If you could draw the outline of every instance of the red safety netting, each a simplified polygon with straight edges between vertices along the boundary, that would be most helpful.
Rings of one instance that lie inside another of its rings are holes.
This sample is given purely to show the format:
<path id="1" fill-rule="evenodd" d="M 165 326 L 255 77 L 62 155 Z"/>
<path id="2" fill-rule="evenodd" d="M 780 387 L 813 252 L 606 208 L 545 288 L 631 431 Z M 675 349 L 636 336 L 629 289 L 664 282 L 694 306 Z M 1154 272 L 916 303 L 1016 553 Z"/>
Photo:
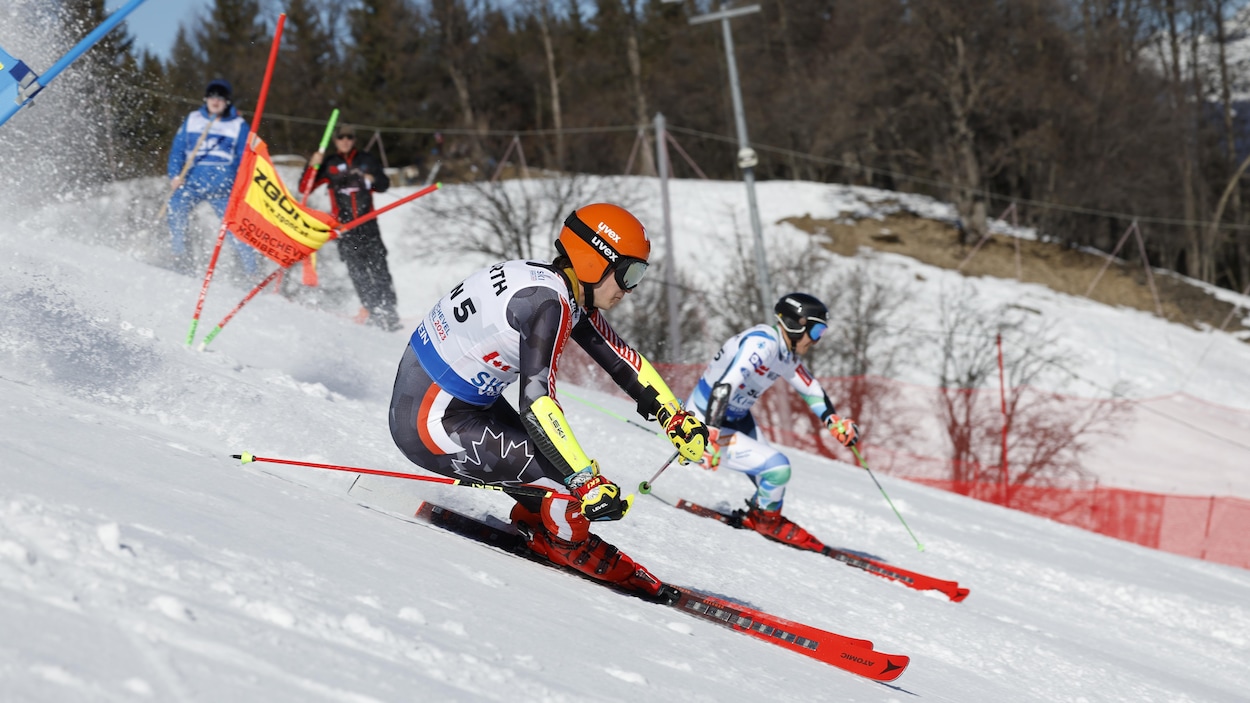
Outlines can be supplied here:
<path id="1" fill-rule="evenodd" d="M 1168 475 L 1178 475 L 1177 466 L 1202 465 L 1207 472 L 1241 475 L 1250 465 L 1250 446 L 1237 440 L 1250 435 L 1250 412 L 1210 404 L 1181 394 L 1134 402 L 1087 399 L 1027 389 L 1009 389 L 1031 412 L 1017 411 L 1005 425 L 999 390 L 949 391 L 874 377 L 820 379 L 844 416 L 854 417 L 861 428 L 861 453 L 875 472 L 886 473 L 1160 550 L 1250 569 L 1250 500 L 1228 497 L 1178 495 L 1100 486 L 1093 476 L 1101 465 L 1131 466 Z M 778 382 L 752 410 L 761 429 L 772 442 L 852 463 L 856 459 L 831 437 L 784 382 Z M 620 393 L 610 377 L 577 351 L 567 357 L 560 370 L 564 380 L 597 390 Z M 704 369 L 700 365 L 655 365 L 679 398 L 686 399 Z M 1090 428 L 1085 439 L 1063 455 L 1051 450 L 1083 427 Z M 1201 442 L 1177 426 L 1177 418 L 1192 418 L 1209 435 Z M 1005 436 L 1008 460 L 1006 470 L 1001 459 Z M 952 430 L 950 417 L 959 417 L 961 424 Z"/>

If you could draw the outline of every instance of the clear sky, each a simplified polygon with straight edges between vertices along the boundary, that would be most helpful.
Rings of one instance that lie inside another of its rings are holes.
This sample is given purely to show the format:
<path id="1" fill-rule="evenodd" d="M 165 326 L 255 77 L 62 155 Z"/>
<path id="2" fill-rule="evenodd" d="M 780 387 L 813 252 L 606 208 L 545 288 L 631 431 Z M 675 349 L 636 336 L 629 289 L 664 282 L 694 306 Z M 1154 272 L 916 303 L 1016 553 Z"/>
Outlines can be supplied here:
<path id="1" fill-rule="evenodd" d="M 147 0 L 130 14 L 125 22 L 128 31 L 135 39 L 136 49 L 140 50 L 147 49 L 162 58 L 166 58 L 170 51 L 179 26 L 188 23 L 191 19 L 204 14 L 210 4 L 210 0 Z M 106 0 L 106 10 L 114 11 L 124 6 L 128 0 Z"/>

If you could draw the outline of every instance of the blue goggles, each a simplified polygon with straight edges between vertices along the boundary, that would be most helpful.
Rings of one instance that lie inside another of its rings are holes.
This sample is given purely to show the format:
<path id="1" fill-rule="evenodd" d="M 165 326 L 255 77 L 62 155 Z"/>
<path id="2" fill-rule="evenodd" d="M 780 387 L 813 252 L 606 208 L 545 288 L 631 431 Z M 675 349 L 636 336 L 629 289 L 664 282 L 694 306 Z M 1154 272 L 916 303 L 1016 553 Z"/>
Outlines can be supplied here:
<path id="1" fill-rule="evenodd" d="M 807 334 L 813 342 L 819 341 L 827 329 L 827 325 L 822 322 L 816 322 L 808 326 L 807 330 Z"/>

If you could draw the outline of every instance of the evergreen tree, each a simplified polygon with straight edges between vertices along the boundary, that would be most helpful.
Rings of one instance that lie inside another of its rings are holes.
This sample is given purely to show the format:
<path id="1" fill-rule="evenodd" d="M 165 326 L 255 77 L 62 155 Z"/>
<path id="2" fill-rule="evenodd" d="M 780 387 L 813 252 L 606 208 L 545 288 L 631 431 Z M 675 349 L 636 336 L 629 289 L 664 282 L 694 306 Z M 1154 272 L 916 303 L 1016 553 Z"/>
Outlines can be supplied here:
<path id="1" fill-rule="evenodd" d="M 223 78 L 231 82 L 234 90 L 234 103 L 237 107 L 246 106 L 253 110 L 263 79 L 272 38 L 268 27 L 261 17 L 259 0 L 216 0 L 208 18 L 192 33 L 196 47 L 204 60 L 204 69 L 208 75 L 202 75 L 199 91 L 213 78 Z"/>
<path id="2" fill-rule="evenodd" d="M 342 87 L 342 119 L 347 122 L 386 126 L 410 126 L 420 110 L 426 77 L 417 64 L 423 43 L 420 16 L 409 0 L 363 0 L 359 7 L 348 11 L 347 19 L 351 40 L 346 58 L 347 76 Z M 387 135 L 386 149 L 388 161 L 412 162 L 419 140 L 414 135 Z M 368 142 L 365 137 L 359 146 L 364 147 Z"/>
<path id="3" fill-rule="evenodd" d="M 170 144 L 179 127 L 181 118 L 186 111 L 183 103 L 169 99 L 172 93 L 161 60 L 145 50 L 139 59 L 129 58 L 135 65 L 132 76 L 135 82 L 127 87 L 125 94 L 126 100 L 117 110 L 117 132 L 127 145 L 128 161 L 122 170 L 121 177 L 164 174 Z"/>
<path id="4" fill-rule="evenodd" d="M 318 0 L 286 0 L 286 18 L 279 57 L 271 87 L 267 112 L 275 118 L 265 136 L 275 151 L 300 154 L 310 153 L 316 146 L 323 132 L 323 124 L 316 121 L 326 119 L 339 101 L 338 83 L 342 70 L 336 51 L 337 43 L 326 17 L 325 3 Z M 291 115 L 311 122 L 287 120 L 278 115 Z"/>
<path id="5" fill-rule="evenodd" d="M 123 23 L 103 37 L 73 64 L 74 79 L 82 93 L 91 127 L 89 137 L 94 154 L 83 161 L 78 175 L 88 182 L 117 179 L 120 166 L 127 161 L 123 152 L 125 145 L 118 127 L 118 113 L 123 109 L 135 80 L 135 64 L 130 52 L 133 42 Z M 62 7 L 64 25 L 75 42 L 103 23 L 108 17 L 103 0 L 88 0 L 84 3 L 69 4 Z"/>
<path id="6" fill-rule="evenodd" d="M 200 104 L 208 78 L 204 78 L 207 72 L 206 61 L 193 43 L 188 31 L 184 26 L 179 26 L 165 70 L 166 86 L 173 91 L 173 95 L 181 99 L 183 108 Z"/>

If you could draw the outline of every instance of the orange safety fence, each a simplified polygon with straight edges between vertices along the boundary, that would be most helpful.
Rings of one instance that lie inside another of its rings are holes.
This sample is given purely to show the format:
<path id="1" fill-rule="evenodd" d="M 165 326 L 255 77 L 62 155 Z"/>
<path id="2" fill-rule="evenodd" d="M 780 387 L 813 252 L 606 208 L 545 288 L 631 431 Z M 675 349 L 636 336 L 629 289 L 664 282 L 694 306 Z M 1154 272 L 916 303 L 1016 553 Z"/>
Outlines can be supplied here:
<path id="1" fill-rule="evenodd" d="M 1184 465 L 1199 465 L 1214 475 L 1241 476 L 1250 466 L 1250 444 L 1239 440 L 1250 436 L 1250 413 L 1179 394 L 1138 401 L 1088 399 L 1027 389 L 1009 389 L 1032 403 L 1033 414 L 1020 410 L 1007 427 L 1007 468 L 1002 467 L 1003 423 L 998 389 L 948 391 L 876 377 L 820 378 L 841 413 L 852 414 L 861 429 L 861 452 L 874 470 L 1164 551 L 1250 569 L 1250 500 L 1224 496 L 1186 496 L 1102 486 L 1093 477 L 1101 466 L 1149 468 L 1184 479 Z M 856 459 L 835 441 L 783 380 L 764 395 L 752 410 L 761 431 L 771 442 L 851 463 Z M 578 350 L 567 355 L 559 371 L 563 380 L 600 391 L 621 393 L 611 378 Z M 680 399 L 687 398 L 704 369 L 697 365 L 656 364 L 657 369 Z M 1089 428 L 1087 440 L 1063 455 L 1052 455 L 1046 450 L 1070 436 L 1072 427 Z M 965 422 L 962 435 L 951 428 L 942 411 L 954 408 Z M 1189 417 L 1201 427 L 1201 432 L 1188 432 L 1176 422 Z M 955 452 L 953 436 L 961 437 L 963 452 Z"/>
<path id="2" fill-rule="evenodd" d="M 1182 496 L 1096 486 L 1090 489 L 1022 486 L 1014 488 L 1004 501 L 1002 489 L 996 484 L 980 483 L 960 483 L 939 479 L 914 478 L 916 482 L 969 496 L 1126 541 L 1172 553 L 1250 569 L 1250 500 L 1224 496 Z"/>

